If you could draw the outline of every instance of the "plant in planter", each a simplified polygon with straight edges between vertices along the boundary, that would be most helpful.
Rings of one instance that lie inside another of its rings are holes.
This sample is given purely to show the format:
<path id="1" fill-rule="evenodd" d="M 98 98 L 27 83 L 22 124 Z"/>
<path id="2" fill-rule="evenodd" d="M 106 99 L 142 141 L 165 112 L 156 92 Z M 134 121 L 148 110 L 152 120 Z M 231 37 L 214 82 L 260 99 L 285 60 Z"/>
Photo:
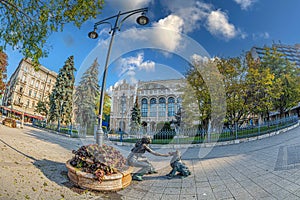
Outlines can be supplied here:
<path id="1" fill-rule="evenodd" d="M 74 150 L 71 152 L 76 155 L 70 160 L 70 165 L 74 167 L 79 169 L 80 171 L 93 174 L 97 180 L 101 183 L 105 175 L 111 175 L 124 170 L 127 166 L 126 165 L 126 160 L 118 150 L 111 146 L 105 145 L 99 146 L 96 144 L 90 144 L 92 145 L 82 146 L 76 151 Z"/>

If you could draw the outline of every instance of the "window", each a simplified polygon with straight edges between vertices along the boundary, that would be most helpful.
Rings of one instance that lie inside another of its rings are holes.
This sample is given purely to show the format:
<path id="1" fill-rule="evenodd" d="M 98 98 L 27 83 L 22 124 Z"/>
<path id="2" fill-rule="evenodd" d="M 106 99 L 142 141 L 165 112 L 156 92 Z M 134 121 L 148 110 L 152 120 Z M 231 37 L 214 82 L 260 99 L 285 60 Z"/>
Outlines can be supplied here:
<path id="1" fill-rule="evenodd" d="M 28 96 L 31 97 L 32 91 L 33 90 L 29 90 L 29 92 Z"/>
<path id="2" fill-rule="evenodd" d="M 170 117 L 175 115 L 175 99 L 173 97 L 169 97 L 171 98 L 168 98 L 168 117 Z"/>
<path id="3" fill-rule="evenodd" d="M 35 81 L 32 77 L 31 81 L 31 85 L 34 85 L 34 81 Z"/>
<path id="4" fill-rule="evenodd" d="M 26 76 L 23 76 L 22 78 L 22 82 L 25 83 L 26 81 Z"/>
<path id="5" fill-rule="evenodd" d="M 147 117 L 148 111 L 148 103 L 147 99 L 143 98 L 145 99 L 142 99 L 141 104 L 141 109 L 142 113 L 141 114 L 142 117 Z"/>
<path id="6" fill-rule="evenodd" d="M 32 106 L 34 109 L 35 105 L 35 101 L 32 102 Z"/>
<path id="7" fill-rule="evenodd" d="M 37 81 L 35 86 L 36 86 L 37 89 L 39 86 L 39 81 Z"/>
<path id="8" fill-rule="evenodd" d="M 166 116 L 166 102 L 165 98 L 161 97 L 160 99 L 159 97 L 159 117 L 163 117 Z"/>
<path id="9" fill-rule="evenodd" d="M 156 100 L 157 99 L 153 98 L 150 100 L 150 117 L 156 117 L 157 110 L 156 105 Z"/>

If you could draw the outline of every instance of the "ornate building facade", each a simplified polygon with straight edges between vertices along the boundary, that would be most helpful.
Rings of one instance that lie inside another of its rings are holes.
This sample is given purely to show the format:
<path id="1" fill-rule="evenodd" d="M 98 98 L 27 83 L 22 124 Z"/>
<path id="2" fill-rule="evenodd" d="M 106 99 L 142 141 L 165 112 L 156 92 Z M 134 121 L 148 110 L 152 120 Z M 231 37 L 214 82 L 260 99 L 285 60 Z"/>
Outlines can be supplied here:
<path id="1" fill-rule="evenodd" d="M 116 130 L 121 130 L 126 132 L 130 132 L 131 126 L 131 111 L 133 107 L 135 102 L 137 101 L 141 112 L 141 121 L 145 130 L 149 132 L 155 131 L 158 123 L 170 121 L 175 119 L 175 115 L 178 110 L 181 106 L 182 99 L 181 98 L 182 91 L 179 89 L 186 84 L 184 79 L 172 79 L 168 80 L 146 81 L 147 82 L 139 81 L 136 85 L 131 85 L 124 81 L 120 84 L 113 87 L 112 92 L 112 103 L 110 121 L 110 128 Z"/>
<path id="2" fill-rule="evenodd" d="M 36 106 L 39 100 L 44 101 L 48 100 L 49 95 L 54 87 L 56 81 L 57 73 L 53 71 L 49 70 L 43 66 L 39 65 L 39 70 L 36 71 L 33 65 L 29 59 L 22 59 L 19 64 L 17 68 L 10 78 L 9 83 L 7 87 L 3 97 L 2 108 L 8 112 L 13 113 L 16 117 L 20 117 L 23 113 L 28 121 L 31 121 L 33 118 L 40 119 L 43 117 L 34 112 Z"/>

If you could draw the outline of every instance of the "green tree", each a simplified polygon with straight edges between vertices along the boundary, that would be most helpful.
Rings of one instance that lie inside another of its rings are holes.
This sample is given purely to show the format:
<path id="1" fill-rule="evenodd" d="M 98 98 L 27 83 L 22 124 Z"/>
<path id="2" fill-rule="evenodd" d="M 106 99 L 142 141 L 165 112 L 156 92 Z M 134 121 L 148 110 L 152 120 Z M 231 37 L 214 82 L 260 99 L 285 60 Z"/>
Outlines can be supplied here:
<path id="1" fill-rule="evenodd" d="M 232 129 L 237 125 L 241 125 L 244 123 L 244 119 L 248 116 L 249 112 L 248 105 L 248 99 L 246 91 L 247 91 L 245 79 L 247 68 L 242 62 L 242 58 L 238 57 L 232 58 L 216 58 L 214 61 L 220 72 L 224 77 L 223 81 L 225 89 L 226 97 L 226 103 L 227 107 L 225 124 L 226 124 L 228 128 Z"/>
<path id="2" fill-rule="evenodd" d="M 274 46 L 273 48 L 265 48 L 265 54 L 261 62 L 262 67 L 270 69 L 271 73 L 273 73 L 275 78 L 273 79 L 276 84 L 276 89 L 279 93 L 279 96 L 275 97 L 273 102 L 275 110 L 278 110 L 283 117 L 284 113 L 294 106 L 297 105 L 300 100 L 299 87 L 300 84 L 299 79 L 300 70 L 295 64 L 290 62 L 286 59 L 282 53 L 278 52 Z"/>
<path id="3" fill-rule="evenodd" d="M 1 50 L 0 51 L 0 100 L 4 92 L 6 87 L 5 80 L 7 77 L 7 71 L 8 61 L 7 63 L 8 58 L 6 54 Z"/>
<path id="4" fill-rule="evenodd" d="M 138 102 L 138 98 L 137 97 L 134 105 L 132 109 L 131 110 L 131 131 L 132 133 L 136 133 L 138 132 L 141 125 L 141 113 Z"/>
<path id="5" fill-rule="evenodd" d="M 59 74 L 58 74 L 55 86 L 50 96 L 50 103 L 49 118 L 51 121 L 55 121 L 59 120 L 59 123 L 63 123 L 68 124 L 71 122 L 73 107 L 73 100 L 74 82 L 75 80 L 74 73 L 76 69 L 74 67 L 74 57 L 70 56 L 65 63 L 65 65 L 59 70 Z"/>
<path id="6" fill-rule="evenodd" d="M 47 105 L 47 102 L 42 102 L 44 101 L 39 100 L 35 108 L 34 112 L 35 112 L 42 115 L 47 117 L 48 115 L 48 109 L 49 109 Z"/>
<path id="7" fill-rule="evenodd" d="M 280 91 L 277 89 L 279 83 L 275 79 L 275 75 L 271 72 L 270 68 L 262 66 L 260 61 L 258 59 L 254 59 L 249 52 L 246 55 L 246 60 L 245 60 L 247 67 L 246 83 L 247 87 L 247 96 L 248 100 L 247 103 L 250 114 L 254 116 L 259 116 L 260 120 L 265 117 L 269 117 L 270 112 L 274 110 L 274 100 L 280 95 Z"/>
<path id="8" fill-rule="evenodd" d="M 96 107 L 97 109 L 96 102 L 96 98 L 99 94 L 98 75 L 99 74 L 98 69 L 99 64 L 98 63 L 97 58 L 96 58 L 91 66 L 84 72 L 78 85 L 76 88 L 74 98 L 74 107 L 75 119 L 76 123 L 80 124 L 81 126 L 82 127 L 87 128 L 88 134 L 90 133 L 93 134 L 94 130 L 94 126 L 96 122 L 97 117 L 97 113 L 95 113 Z"/>
<path id="9" fill-rule="evenodd" d="M 62 31 L 65 24 L 72 23 L 77 27 L 80 28 L 83 23 L 92 18 L 96 18 L 103 6 L 103 0 L 87 1 L 56 0 L 44 1 L 30 0 L 26 1 L 18 0 L 0 0 L 0 9 L 1 13 L 0 18 L 1 23 L 0 30 L 0 46 L 6 48 L 7 45 L 19 50 L 26 58 L 32 58 L 35 63 L 38 63 L 39 58 L 47 56 L 48 50 L 44 49 L 48 37 L 52 32 Z"/>
<path id="10" fill-rule="evenodd" d="M 194 62 L 190 65 L 190 69 L 187 71 L 186 76 L 187 83 L 185 87 L 180 90 L 183 90 L 182 101 L 182 118 L 183 124 L 187 127 L 192 127 L 195 122 L 199 121 L 201 128 L 208 130 L 210 117 L 211 117 L 211 103 L 210 94 L 207 86 L 201 74 L 201 70 L 199 70 L 200 66 L 200 63 Z"/>

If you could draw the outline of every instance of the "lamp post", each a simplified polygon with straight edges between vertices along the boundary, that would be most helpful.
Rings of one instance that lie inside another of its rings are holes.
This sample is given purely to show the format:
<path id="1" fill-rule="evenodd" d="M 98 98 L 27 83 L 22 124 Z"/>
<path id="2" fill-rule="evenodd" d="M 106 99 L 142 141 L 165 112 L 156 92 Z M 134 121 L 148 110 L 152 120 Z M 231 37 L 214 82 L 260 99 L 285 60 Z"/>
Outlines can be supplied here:
<path id="1" fill-rule="evenodd" d="M 100 96 L 100 102 L 98 118 L 98 123 L 96 135 L 96 143 L 101 146 L 103 145 L 103 139 L 104 133 L 102 127 L 102 120 L 103 110 L 104 100 L 104 96 L 106 85 L 106 79 L 108 67 L 109 60 L 111 49 L 115 34 L 116 31 L 120 31 L 121 25 L 122 27 L 123 22 L 131 16 L 139 13 L 143 14 L 137 18 L 136 22 L 140 25 L 144 25 L 148 24 L 149 20 L 145 15 L 145 12 L 149 11 L 148 10 L 148 8 L 140 8 L 142 9 L 130 10 L 132 11 L 123 12 L 123 14 L 120 10 L 117 15 L 112 16 L 95 23 L 94 25 L 94 29 L 92 32 L 88 33 L 88 37 L 92 39 L 97 39 L 98 35 L 96 31 L 98 26 L 102 24 L 110 24 L 111 28 L 110 32 L 111 36 L 107 54 L 104 68 L 103 77 Z M 109 20 L 114 19 L 115 17 L 115 22 L 113 27 Z M 118 20 L 123 16 L 124 16 L 120 21 Z"/>
<path id="2" fill-rule="evenodd" d="M 123 140 L 123 132 L 125 128 L 124 124 L 125 126 L 125 124 L 123 120 L 125 109 L 124 110 L 125 106 L 124 108 L 126 101 L 126 97 L 124 93 L 123 94 L 121 97 L 121 106 L 122 112 L 121 110 L 122 114 L 121 125 L 120 140 L 121 144 Z"/>
<path id="3" fill-rule="evenodd" d="M 27 109 L 28 105 L 26 105 L 25 104 L 24 109 L 22 113 L 21 126 L 21 128 L 24 128 L 24 121 L 26 109 Z"/>

